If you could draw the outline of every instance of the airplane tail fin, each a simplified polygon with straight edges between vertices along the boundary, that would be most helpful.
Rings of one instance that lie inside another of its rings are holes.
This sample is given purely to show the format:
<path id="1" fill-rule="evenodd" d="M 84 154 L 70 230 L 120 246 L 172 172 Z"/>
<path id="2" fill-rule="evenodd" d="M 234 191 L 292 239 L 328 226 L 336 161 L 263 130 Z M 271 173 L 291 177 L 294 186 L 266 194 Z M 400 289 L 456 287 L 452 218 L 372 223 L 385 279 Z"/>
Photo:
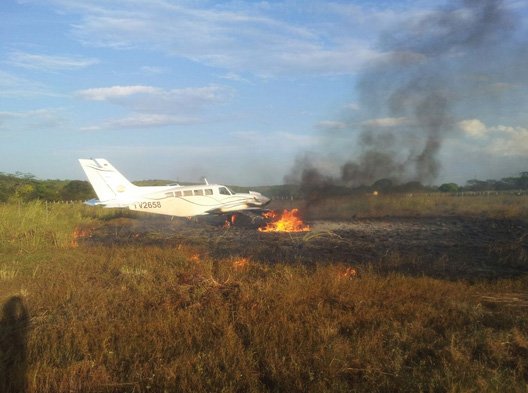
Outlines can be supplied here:
<path id="1" fill-rule="evenodd" d="M 119 199 L 124 194 L 138 187 L 131 183 L 105 159 L 78 159 L 87 177 L 99 199 L 101 202 Z"/>

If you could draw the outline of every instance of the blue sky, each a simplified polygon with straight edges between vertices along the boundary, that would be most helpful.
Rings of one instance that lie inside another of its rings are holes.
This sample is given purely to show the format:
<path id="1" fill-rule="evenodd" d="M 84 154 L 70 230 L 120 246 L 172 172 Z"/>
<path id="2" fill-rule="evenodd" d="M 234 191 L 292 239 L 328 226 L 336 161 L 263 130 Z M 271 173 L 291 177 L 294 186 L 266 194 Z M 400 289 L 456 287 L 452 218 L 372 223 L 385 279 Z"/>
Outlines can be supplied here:
<path id="1" fill-rule="evenodd" d="M 371 65 L 391 52 L 379 42 L 384 33 L 408 25 L 441 8 L 444 2 L 426 1 L 203 1 L 135 0 L 123 1 L 73 0 L 3 0 L 0 9 L 0 172 L 29 172 L 40 178 L 84 179 L 77 158 L 105 157 L 132 180 L 156 178 L 197 181 L 202 176 L 219 183 L 248 185 L 281 184 L 299 155 L 312 152 L 320 166 L 331 175 L 337 173 L 342 162 L 362 151 L 354 141 L 363 126 L 390 127 L 411 123 L 404 118 L 366 108 L 355 86 Z M 526 79 L 513 80 L 493 82 L 505 91 L 491 107 L 488 101 L 471 100 L 453 110 L 453 125 L 437 155 L 442 167 L 434 183 L 504 177 L 528 169 L 528 117 L 524 112 Z M 524 1 L 505 1 L 502 6 L 518 16 L 519 31 L 526 32 L 527 6 Z M 336 129 L 347 133 L 345 145 L 330 136 Z"/>

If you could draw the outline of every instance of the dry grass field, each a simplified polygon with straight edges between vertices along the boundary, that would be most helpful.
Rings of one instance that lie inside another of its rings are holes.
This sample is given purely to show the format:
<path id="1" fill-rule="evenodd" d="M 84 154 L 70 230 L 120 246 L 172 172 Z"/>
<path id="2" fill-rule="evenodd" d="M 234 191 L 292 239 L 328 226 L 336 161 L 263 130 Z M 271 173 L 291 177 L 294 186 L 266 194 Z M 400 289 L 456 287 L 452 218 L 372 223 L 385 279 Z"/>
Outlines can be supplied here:
<path id="1" fill-rule="evenodd" d="M 528 388 L 528 199 L 524 196 L 457 197 L 416 195 L 334 200 L 299 206 L 317 230 L 303 234 L 260 234 L 253 226 L 226 229 L 201 222 L 182 223 L 125 212 L 90 208 L 82 205 L 0 204 L 0 392 L 323 392 L 526 392 Z M 420 240 L 421 227 L 431 236 Z M 289 207 L 287 202 L 275 202 L 275 207 Z"/>
<path id="2" fill-rule="evenodd" d="M 275 207 L 281 207 L 288 208 L 297 207 L 301 209 L 307 218 L 314 219 L 329 219 L 333 220 L 348 219 L 355 217 L 360 218 L 369 218 L 389 216 L 398 217 L 454 216 L 500 218 L 521 218 L 528 219 L 528 194 L 499 194 L 491 192 L 474 195 L 470 193 L 461 193 L 456 196 L 444 193 L 434 193 L 384 194 L 376 195 L 366 194 L 349 197 L 337 197 L 329 199 L 317 199 L 307 202 L 292 200 L 273 201 Z"/>

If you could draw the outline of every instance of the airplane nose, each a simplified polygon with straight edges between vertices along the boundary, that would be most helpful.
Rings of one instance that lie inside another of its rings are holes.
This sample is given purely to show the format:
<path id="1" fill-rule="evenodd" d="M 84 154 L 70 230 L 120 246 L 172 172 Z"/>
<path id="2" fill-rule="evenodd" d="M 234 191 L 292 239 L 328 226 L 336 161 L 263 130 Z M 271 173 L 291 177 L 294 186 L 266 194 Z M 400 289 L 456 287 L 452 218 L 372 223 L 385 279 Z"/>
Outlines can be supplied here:
<path id="1" fill-rule="evenodd" d="M 260 206 L 264 206 L 270 203 L 271 199 L 261 195 L 257 196 L 253 196 L 254 201 L 255 205 Z"/>
<path id="2" fill-rule="evenodd" d="M 254 205 L 259 206 L 264 206 L 270 203 L 271 199 L 267 197 L 266 197 L 260 193 L 259 192 L 249 191 L 250 196 L 252 196 Z"/>

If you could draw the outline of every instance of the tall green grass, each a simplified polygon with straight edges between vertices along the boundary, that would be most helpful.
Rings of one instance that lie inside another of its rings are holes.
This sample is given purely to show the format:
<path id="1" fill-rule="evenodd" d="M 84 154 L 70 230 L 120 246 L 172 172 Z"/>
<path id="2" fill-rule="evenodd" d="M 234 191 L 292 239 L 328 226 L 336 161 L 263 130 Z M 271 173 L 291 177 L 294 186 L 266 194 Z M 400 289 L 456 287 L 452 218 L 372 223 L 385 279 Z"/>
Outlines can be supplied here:
<path id="1" fill-rule="evenodd" d="M 0 243 L 3 248 L 10 248 L 14 247 L 26 250 L 33 250 L 51 246 L 61 248 L 69 246 L 71 239 L 71 234 L 74 228 L 81 220 L 81 212 L 82 208 L 78 205 L 52 204 L 48 204 L 44 202 L 37 201 L 33 202 L 27 203 L 0 204 Z"/>
<path id="2" fill-rule="evenodd" d="M 20 250 L 31 251 L 47 248 L 71 248 L 73 232 L 77 226 L 93 224 L 100 220 L 115 216 L 117 214 L 122 214 L 122 210 L 89 207 L 79 203 L 72 204 L 58 203 L 50 203 L 43 201 L 34 201 L 25 203 L 14 203 L 0 204 L 0 246 L 5 249 L 16 248 Z"/>

